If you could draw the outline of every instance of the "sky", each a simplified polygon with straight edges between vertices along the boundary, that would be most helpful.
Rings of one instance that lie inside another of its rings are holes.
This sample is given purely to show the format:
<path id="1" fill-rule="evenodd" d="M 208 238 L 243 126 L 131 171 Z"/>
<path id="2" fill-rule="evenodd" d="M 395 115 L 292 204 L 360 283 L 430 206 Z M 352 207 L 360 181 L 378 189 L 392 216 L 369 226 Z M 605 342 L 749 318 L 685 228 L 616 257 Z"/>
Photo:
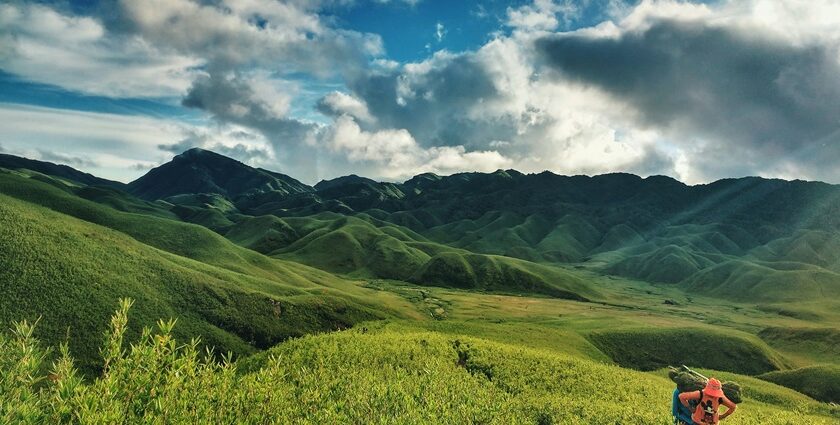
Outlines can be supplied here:
<path id="1" fill-rule="evenodd" d="M 669 0 L 115 0 L 11 1 L 0 2 L 0 152 L 65 164 L 102 177 L 128 182 L 192 146 L 212 150 L 255 166 L 288 174 L 306 183 L 352 174 L 399 182 L 426 171 L 442 174 L 503 169 L 590 175 L 614 172 L 670 176 L 691 184 L 750 175 L 840 183 L 840 2 L 832 0 L 718 0 L 705 2 Z"/>

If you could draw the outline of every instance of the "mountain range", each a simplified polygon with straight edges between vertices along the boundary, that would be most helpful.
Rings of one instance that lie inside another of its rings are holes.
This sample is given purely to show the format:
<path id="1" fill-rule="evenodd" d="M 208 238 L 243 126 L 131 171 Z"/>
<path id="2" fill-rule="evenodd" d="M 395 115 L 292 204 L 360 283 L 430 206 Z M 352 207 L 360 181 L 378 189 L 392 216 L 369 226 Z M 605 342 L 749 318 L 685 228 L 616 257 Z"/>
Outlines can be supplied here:
<path id="1" fill-rule="evenodd" d="M 662 310 L 711 326 L 720 320 L 714 311 L 701 313 L 690 305 L 697 302 L 737 314 L 726 329 L 737 329 L 737 338 L 710 333 L 736 348 L 731 357 L 709 366 L 753 374 L 812 364 L 812 358 L 830 358 L 840 351 L 836 322 L 840 296 L 840 185 L 748 177 L 690 186 L 665 176 L 642 177 L 621 173 L 592 176 L 562 176 L 549 172 L 526 174 L 513 170 L 440 176 L 426 172 L 398 184 L 352 175 L 307 185 L 287 175 L 254 167 L 207 150 L 190 149 L 128 184 L 105 180 L 65 166 L 0 154 L 0 273 L 0 322 L 40 317 L 39 334 L 48 344 L 60 343 L 72 325 L 71 347 L 83 371 L 93 375 L 100 369 L 98 336 L 121 297 L 136 299 L 135 324 L 152 325 L 159 317 L 179 317 L 176 338 L 202 337 L 202 344 L 242 358 L 297 336 L 347 328 L 379 319 L 446 319 L 465 293 L 561 300 L 627 311 Z M 660 351 L 641 358 L 614 344 L 628 335 L 657 342 L 662 336 L 634 331 L 606 333 L 599 325 L 585 332 L 588 350 L 627 366 L 649 369 L 680 360 Z M 759 328 L 749 317 L 780 317 Z M 820 347 L 804 354 L 792 340 Z M 481 308 L 509 308 L 482 302 Z M 788 361 L 776 354 L 776 348 L 789 355 Z M 667 338 L 684 338 L 680 330 Z"/>
<path id="2" fill-rule="evenodd" d="M 440 176 L 424 173 L 401 183 L 379 182 L 353 175 L 320 182 L 312 187 L 284 175 L 252 167 L 208 151 L 193 148 L 124 187 L 128 194 L 166 206 L 183 220 L 201 224 L 249 248 L 271 256 L 292 259 L 330 271 L 376 277 L 442 282 L 437 275 L 443 267 L 453 286 L 477 286 L 476 272 L 489 268 L 504 275 L 512 258 L 539 264 L 574 264 L 604 273 L 683 286 L 688 291 L 720 291 L 740 299 L 812 299 L 840 293 L 840 258 L 840 187 L 823 183 L 755 178 L 728 179 L 691 187 L 664 175 L 641 178 L 634 175 L 562 176 L 547 172 L 527 175 L 513 170 Z M 515 284 L 509 279 L 497 278 L 501 287 Z M 330 259 L 319 254 L 331 246 Z"/>

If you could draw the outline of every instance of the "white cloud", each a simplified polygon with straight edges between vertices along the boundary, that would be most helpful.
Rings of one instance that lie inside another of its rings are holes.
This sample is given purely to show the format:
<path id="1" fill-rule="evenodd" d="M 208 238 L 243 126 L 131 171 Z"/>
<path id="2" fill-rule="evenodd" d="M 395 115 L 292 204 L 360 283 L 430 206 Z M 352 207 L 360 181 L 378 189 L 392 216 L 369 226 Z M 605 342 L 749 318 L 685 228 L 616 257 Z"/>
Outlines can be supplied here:
<path id="1" fill-rule="evenodd" d="M 278 63 L 282 64 L 281 73 L 305 72 L 315 75 L 328 76 L 338 71 L 362 67 L 370 56 L 375 56 L 384 52 L 380 36 L 336 29 L 324 24 L 315 9 L 319 2 L 288 2 L 245 0 L 224 0 L 217 5 L 200 3 L 188 0 L 120 0 L 119 5 L 126 23 L 115 28 L 130 33 L 136 33 L 156 46 L 171 49 L 182 54 L 201 57 L 206 61 L 211 72 L 227 71 L 243 67 L 259 67 L 275 70 Z"/>
<path id="2" fill-rule="evenodd" d="M 435 28 L 435 37 L 438 43 L 442 42 L 447 32 L 444 26 L 441 22 L 437 22 Z"/>
<path id="3" fill-rule="evenodd" d="M 561 21 L 566 25 L 580 13 L 580 5 L 576 2 L 569 0 L 534 0 L 533 3 L 518 7 L 507 7 L 507 26 L 520 30 L 529 31 L 549 31 L 557 29 L 560 25 Z"/>
<path id="4" fill-rule="evenodd" d="M 369 132 L 362 130 L 352 118 L 346 115 L 337 118 L 331 126 L 325 128 L 320 138 L 322 144 L 333 152 L 346 156 L 356 166 L 366 167 L 369 175 L 394 180 L 405 179 L 422 172 L 432 172 L 446 174 L 465 171 L 492 171 L 510 166 L 512 162 L 495 151 L 477 151 L 467 152 L 463 146 L 450 146 L 423 148 L 417 143 L 408 131 L 388 129 Z"/>
<path id="5" fill-rule="evenodd" d="M 60 14 L 48 7 L 34 4 L 17 6 L 6 4 L 0 6 L 0 68 L 31 80 L 59 86 L 75 91 L 110 96 L 168 96 L 180 94 L 189 84 L 195 73 L 190 69 L 201 63 L 197 58 L 172 53 L 164 53 L 140 38 L 131 36 L 115 38 L 107 36 L 106 29 L 97 21 L 88 17 L 73 17 Z"/>
<path id="6" fill-rule="evenodd" d="M 369 123 L 375 123 L 376 119 L 370 113 L 366 104 L 361 100 L 351 95 L 342 92 L 334 91 L 325 96 L 319 103 L 319 109 L 323 112 L 330 115 L 350 115 L 358 121 Z"/>
<path id="7" fill-rule="evenodd" d="M 128 169 L 127 164 L 161 161 L 167 157 L 156 150 L 156 143 L 173 143 L 185 137 L 187 127 L 179 122 L 145 117 L 73 111 L 0 103 L 0 122 L 16 124 L 0 126 L 0 137 L 9 153 L 35 158 L 43 158 L 42 151 L 54 152 L 69 158 L 83 158 L 92 162 L 87 164 L 69 163 L 83 170 L 105 178 L 127 181 L 139 176 L 139 171 Z"/>
<path id="8" fill-rule="evenodd" d="M 478 50 L 458 53 L 440 51 L 414 63 L 398 63 L 385 58 L 379 36 L 334 28 L 335 21 L 318 15 L 325 1 L 219 0 L 211 3 L 180 0 L 120 0 L 112 17 L 72 17 L 38 5 L 0 5 L 0 67 L 15 74 L 79 91 L 116 96 L 186 95 L 184 104 L 205 110 L 214 120 L 204 129 L 144 118 L 62 112 L 3 106 L 0 118 L 22 120 L 22 130 L 0 129 L 6 149 L 21 152 L 45 144 L 69 158 L 118 162 L 93 153 L 123 158 L 135 164 L 151 156 L 156 161 L 166 156 L 157 144 L 198 143 L 310 181 L 352 172 L 396 180 L 424 170 L 443 173 L 513 167 L 526 171 L 550 170 L 569 174 L 632 171 L 642 174 L 667 173 L 694 183 L 743 173 L 840 180 L 830 161 L 837 148 L 837 133 L 825 130 L 806 147 L 788 124 L 784 133 L 789 141 L 776 145 L 743 142 L 771 111 L 772 102 L 741 110 L 741 123 L 713 113 L 725 110 L 709 90 L 717 85 L 696 86 L 699 73 L 683 70 L 670 92 L 654 98 L 662 115 L 652 116 L 636 96 L 622 96 L 619 89 L 549 67 L 534 46 L 534 41 L 576 25 L 590 2 L 539 0 L 505 10 L 510 35 L 498 34 Z M 819 53 L 840 64 L 840 3 L 828 0 L 734 0 L 701 4 L 671 0 L 645 0 L 632 7 L 616 1 L 604 2 L 606 22 L 554 36 L 614 42 L 630 36 L 640 38 L 663 22 L 692 27 L 701 32 L 711 29 L 757 44 L 772 66 L 784 57 L 767 53 L 777 47 L 813 53 L 785 63 L 784 68 L 760 94 L 741 96 L 755 104 L 764 94 L 784 99 L 792 107 L 784 120 L 801 115 L 825 124 L 823 112 L 836 100 L 832 69 Z M 318 105 L 323 125 L 301 118 L 299 98 L 312 92 L 289 79 L 296 73 L 348 82 L 346 87 L 328 87 Z M 627 58 L 624 83 L 645 73 L 631 73 L 646 66 L 655 72 L 664 65 Z M 446 37 L 446 27 L 437 24 L 429 48 Z M 736 56 L 747 66 L 756 63 L 746 54 Z M 583 49 L 582 58 L 593 58 L 593 50 Z M 692 112 L 690 117 L 671 112 L 680 109 Z M 781 149 L 782 144 L 799 147 L 796 151 Z M 715 84 L 735 79 L 715 78 Z M 614 68 L 600 71 L 615 76 Z"/>
<path id="9" fill-rule="evenodd" d="M 324 23 L 316 11 L 320 2 L 245 0 L 225 0 L 210 5 L 188 0 L 118 0 L 102 17 L 65 15 L 47 6 L 35 4 L 0 4 L 0 68 L 30 80 L 56 85 L 75 91 L 115 97 L 155 97 L 180 96 L 202 69 L 212 72 L 261 70 L 284 74 L 299 72 L 325 77 L 365 67 L 369 59 L 384 53 L 380 36 L 333 28 Z"/>
<path id="10" fill-rule="evenodd" d="M 401 3 L 406 4 L 410 6 L 414 6 L 422 2 L 422 0 L 374 0 L 375 2 L 383 4 L 396 3 Z"/>

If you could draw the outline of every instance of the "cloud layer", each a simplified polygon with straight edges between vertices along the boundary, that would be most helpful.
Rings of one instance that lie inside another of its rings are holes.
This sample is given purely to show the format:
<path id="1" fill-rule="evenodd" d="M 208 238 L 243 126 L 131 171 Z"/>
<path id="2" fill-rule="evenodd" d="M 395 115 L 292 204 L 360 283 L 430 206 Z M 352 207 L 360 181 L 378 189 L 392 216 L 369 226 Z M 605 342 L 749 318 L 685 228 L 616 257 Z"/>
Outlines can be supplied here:
<path id="1" fill-rule="evenodd" d="M 633 6 L 611 1 L 578 2 L 545 0 L 507 8 L 496 32 L 478 49 L 460 52 L 440 50 L 410 63 L 390 62 L 381 36 L 344 29 L 325 13 L 325 8 L 364 7 L 339 0 L 305 1 L 218 0 L 210 3 L 184 0 L 119 0 L 94 9 L 94 13 L 80 17 L 45 5 L 0 4 L 0 67 L 6 72 L 78 92 L 118 97 L 157 97 L 177 99 L 183 107 L 203 112 L 206 122 L 173 124 L 174 118 L 158 120 L 157 139 L 142 144 L 152 162 L 186 147 L 209 147 L 257 165 L 280 170 L 311 182 L 348 173 L 398 180 L 426 171 L 445 173 L 513 167 L 528 172 L 547 170 L 568 174 L 628 171 L 643 174 L 668 174 L 693 183 L 725 177 L 756 175 L 840 181 L 840 106 L 840 5 L 828 0 L 730 0 L 707 5 L 673 0 L 645 0 Z M 28 110 L 29 117 L 40 114 L 57 133 L 61 124 L 92 133 L 72 149 L 58 149 L 15 131 L 15 140 L 0 140 L 6 146 L 19 151 L 25 139 L 34 155 L 89 168 L 108 158 L 92 159 L 100 152 L 137 159 L 133 137 L 101 141 L 89 115 Z M 441 47 L 455 29 L 438 25 L 433 36 Z M 424 7 L 420 2 L 404 1 L 410 9 Z"/>
<path id="2" fill-rule="evenodd" d="M 695 144 L 694 160 L 713 177 L 721 172 L 737 174 L 744 163 L 776 167 L 792 162 L 819 167 L 840 158 L 837 148 L 823 149 L 827 141 L 837 141 L 840 121 L 840 64 L 835 46 L 815 45 L 796 46 L 732 28 L 709 25 L 705 22 L 660 20 L 643 30 L 622 32 L 617 37 L 595 37 L 578 34 L 551 35 L 538 40 L 536 46 L 543 60 L 557 72 L 555 78 L 594 86 L 634 107 L 639 125 L 658 129 L 675 139 L 683 136 L 704 143 Z"/>

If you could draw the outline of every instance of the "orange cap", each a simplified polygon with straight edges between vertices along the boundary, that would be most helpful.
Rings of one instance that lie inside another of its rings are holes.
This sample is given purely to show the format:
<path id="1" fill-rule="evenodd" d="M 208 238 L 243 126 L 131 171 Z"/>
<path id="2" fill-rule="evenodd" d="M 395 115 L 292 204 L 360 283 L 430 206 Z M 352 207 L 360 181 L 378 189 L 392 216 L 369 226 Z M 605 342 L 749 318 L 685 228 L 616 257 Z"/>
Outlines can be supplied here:
<path id="1" fill-rule="evenodd" d="M 713 397 L 723 397 L 724 395 L 721 383 L 718 379 L 714 378 L 710 378 L 707 383 L 705 389 L 703 390 L 706 395 Z"/>

